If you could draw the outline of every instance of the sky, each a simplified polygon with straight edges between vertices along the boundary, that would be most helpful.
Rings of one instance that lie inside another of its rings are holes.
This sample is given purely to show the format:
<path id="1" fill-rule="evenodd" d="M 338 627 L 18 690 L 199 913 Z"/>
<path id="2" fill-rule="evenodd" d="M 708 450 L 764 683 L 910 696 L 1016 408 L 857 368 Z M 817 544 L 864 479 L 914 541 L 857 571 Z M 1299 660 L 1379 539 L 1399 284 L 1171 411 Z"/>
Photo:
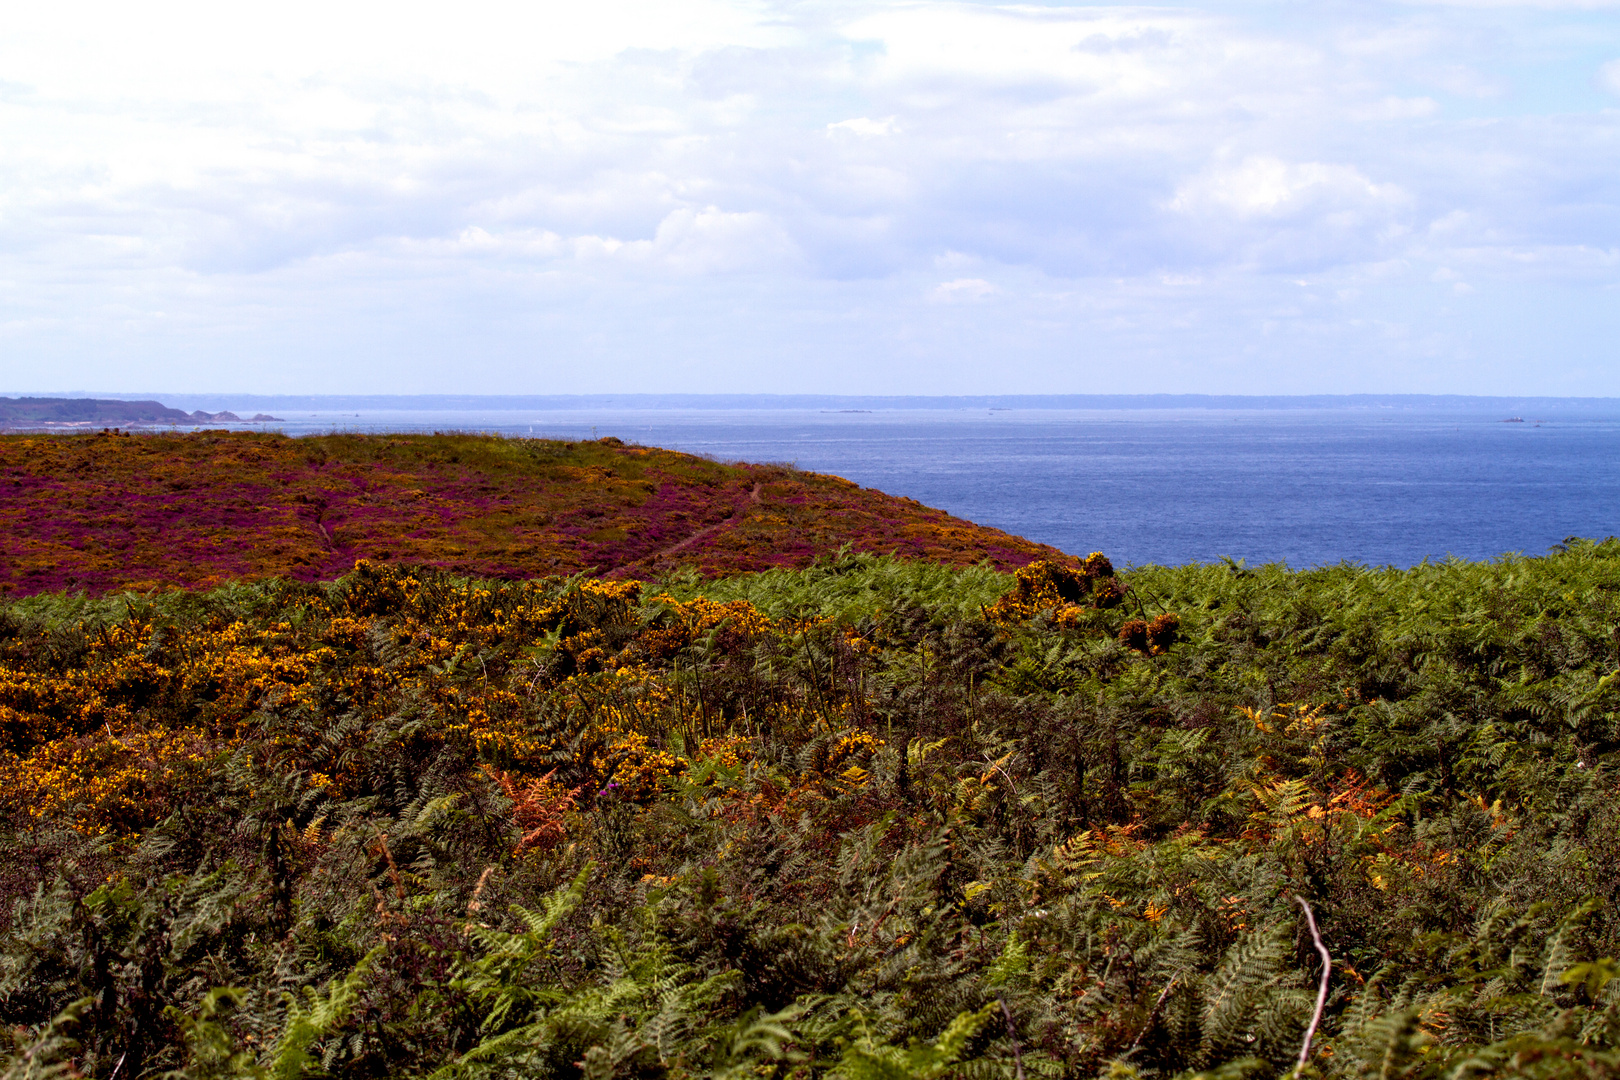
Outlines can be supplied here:
<path id="1" fill-rule="evenodd" d="M 1239 1 L 1161 6 L 733 0 L 189 3 L 67 3 L 12 5 L 0 41 L 0 393 L 80 390 L 273 393 L 1426 393 L 1620 395 L 1620 0 Z"/>

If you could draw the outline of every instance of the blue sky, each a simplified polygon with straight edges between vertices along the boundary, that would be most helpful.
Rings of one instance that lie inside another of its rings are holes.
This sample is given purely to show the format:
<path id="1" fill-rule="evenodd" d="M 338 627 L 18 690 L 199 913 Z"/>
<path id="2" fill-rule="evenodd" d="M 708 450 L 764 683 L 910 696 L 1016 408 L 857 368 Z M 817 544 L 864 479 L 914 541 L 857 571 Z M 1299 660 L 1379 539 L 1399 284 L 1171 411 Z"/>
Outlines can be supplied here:
<path id="1" fill-rule="evenodd" d="M 68 3 L 12 12 L 0 44 L 0 393 L 64 390 L 302 393 L 839 392 L 843 393 L 1340 392 L 1620 395 L 1620 2 L 1234 2 L 1165 6 L 639 0 L 556 3 L 290 3 L 275 5 Z"/>

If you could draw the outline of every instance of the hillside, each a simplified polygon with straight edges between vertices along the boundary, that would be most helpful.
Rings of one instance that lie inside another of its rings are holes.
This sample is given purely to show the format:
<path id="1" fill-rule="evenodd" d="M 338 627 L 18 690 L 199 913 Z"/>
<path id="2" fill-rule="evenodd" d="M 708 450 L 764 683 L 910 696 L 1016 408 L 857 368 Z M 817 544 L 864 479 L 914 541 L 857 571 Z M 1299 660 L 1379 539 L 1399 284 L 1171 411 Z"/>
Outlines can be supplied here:
<path id="1" fill-rule="evenodd" d="M 0 604 L 0 1060 L 7 1077 L 684 1078 L 1365 1078 L 1428 1080 L 1620 1077 L 1620 541 L 1529 559 L 1391 568 L 1149 567 L 1116 575 L 1103 557 L 999 572 L 852 554 L 801 569 L 652 585 L 584 578 L 497 582 L 364 562 L 336 583 L 286 581 L 95 600 L 50 594 Z M 1302 1073 L 1294 1071 L 1324 984 L 1326 995 Z"/>
<path id="2" fill-rule="evenodd" d="M 803 565 L 842 546 L 960 565 L 986 561 L 1006 570 L 1055 553 L 1052 549 L 833 477 L 767 465 L 723 464 L 675 452 L 622 445 L 615 439 L 573 443 L 470 435 L 334 435 L 293 439 L 281 435 L 219 431 L 184 435 L 0 436 L 0 590 L 21 596 L 52 589 L 84 589 L 93 595 L 124 588 L 193 587 L 278 576 L 307 581 L 337 578 L 363 557 L 508 579 L 591 572 L 606 576 L 644 577 L 684 565 L 709 575 Z"/>
<path id="3" fill-rule="evenodd" d="M 131 401 L 117 399 L 0 397 L 0 433 L 9 429 L 47 431 L 101 427 L 161 425 L 195 426 L 212 422 L 270 422 L 279 419 L 262 413 L 246 419 L 228 411 L 209 413 L 198 410 L 188 413 L 153 400 Z"/>
<path id="4" fill-rule="evenodd" d="M 93 424 L 114 425 L 161 422 L 186 423 L 192 418 L 184 411 L 167 407 L 156 401 L 128 401 L 112 399 L 68 398 L 0 398 L 0 427 L 45 424 Z"/>

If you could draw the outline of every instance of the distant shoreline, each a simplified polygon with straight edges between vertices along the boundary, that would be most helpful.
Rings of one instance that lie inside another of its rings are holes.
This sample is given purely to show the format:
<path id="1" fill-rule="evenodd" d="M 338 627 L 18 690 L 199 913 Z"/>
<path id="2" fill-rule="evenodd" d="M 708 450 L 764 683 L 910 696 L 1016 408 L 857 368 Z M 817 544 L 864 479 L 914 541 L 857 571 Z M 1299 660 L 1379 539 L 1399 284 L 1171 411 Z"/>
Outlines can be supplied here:
<path id="1" fill-rule="evenodd" d="M 955 395 L 667 394 L 484 395 L 291 395 L 86 391 L 20 394 L 8 391 L 0 395 L 155 401 L 189 412 L 242 412 L 376 410 L 469 412 L 476 411 L 717 410 L 943 411 L 972 409 L 1140 411 L 1145 410 L 1236 411 L 1293 411 L 1316 410 L 1526 414 L 1555 412 L 1565 414 L 1620 413 L 1620 397 L 1488 396 L 1404 394 L 1285 395 L 1136 394 L 1058 395 Z"/>

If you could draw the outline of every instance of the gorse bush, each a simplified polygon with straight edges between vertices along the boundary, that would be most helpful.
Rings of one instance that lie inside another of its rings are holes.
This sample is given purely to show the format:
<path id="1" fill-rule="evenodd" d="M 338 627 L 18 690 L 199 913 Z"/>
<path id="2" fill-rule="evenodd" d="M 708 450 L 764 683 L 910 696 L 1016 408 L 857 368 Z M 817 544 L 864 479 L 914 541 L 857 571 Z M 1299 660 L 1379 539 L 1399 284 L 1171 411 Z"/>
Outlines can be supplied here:
<path id="1" fill-rule="evenodd" d="M 1620 788 L 1620 542 L 1578 543 L 1550 557 L 1392 569 L 1201 566 L 1114 571 L 1101 557 L 1006 575 L 845 553 L 809 568 L 728 579 L 490 581 L 362 562 L 345 578 L 92 600 L 42 596 L 0 607 L 1 1003 L 8 1077 L 578 1077 L 1283 1076 L 1294 1071 L 1323 968 L 1297 896 L 1308 902 L 1334 962 L 1306 1076 L 1620 1076 Z"/>

